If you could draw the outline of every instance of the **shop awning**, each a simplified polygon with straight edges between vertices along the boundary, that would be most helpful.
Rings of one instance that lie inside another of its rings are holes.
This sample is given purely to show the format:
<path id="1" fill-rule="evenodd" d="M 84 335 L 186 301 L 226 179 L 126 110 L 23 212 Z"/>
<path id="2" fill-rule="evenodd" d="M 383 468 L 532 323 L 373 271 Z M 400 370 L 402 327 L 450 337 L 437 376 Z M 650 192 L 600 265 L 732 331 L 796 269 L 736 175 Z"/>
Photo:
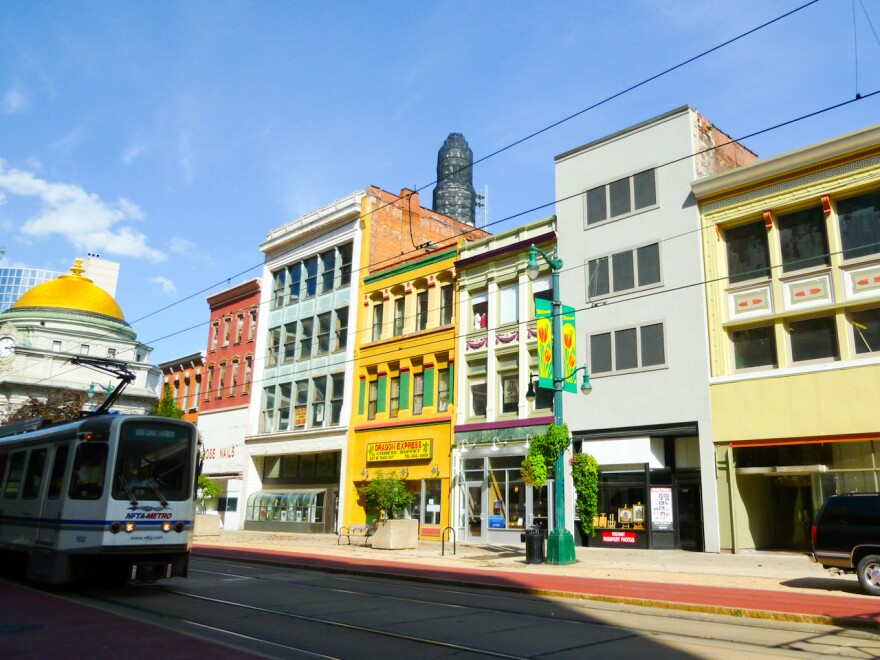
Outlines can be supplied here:
<path id="1" fill-rule="evenodd" d="M 880 435 L 859 435 L 855 436 L 813 437 L 770 439 L 735 441 L 727 443 L 732 448 L 762 447 L 779 446 L 801 444 L 816 444 L 846 442 L 857 442 L 880 441 Z"/>

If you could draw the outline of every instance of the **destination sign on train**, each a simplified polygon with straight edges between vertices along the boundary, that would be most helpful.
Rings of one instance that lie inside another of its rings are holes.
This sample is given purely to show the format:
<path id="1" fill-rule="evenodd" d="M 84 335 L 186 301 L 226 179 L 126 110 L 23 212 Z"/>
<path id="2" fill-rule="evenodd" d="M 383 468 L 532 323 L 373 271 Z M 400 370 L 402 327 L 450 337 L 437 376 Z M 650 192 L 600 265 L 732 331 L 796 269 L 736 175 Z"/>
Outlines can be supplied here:
<path id="1" fill-rule="evenodd" d="M 406 460 L 432 459 L 432 439 L 415 439 L 407 440 L 367 443 L 367 462 L 397 461 Z"/>

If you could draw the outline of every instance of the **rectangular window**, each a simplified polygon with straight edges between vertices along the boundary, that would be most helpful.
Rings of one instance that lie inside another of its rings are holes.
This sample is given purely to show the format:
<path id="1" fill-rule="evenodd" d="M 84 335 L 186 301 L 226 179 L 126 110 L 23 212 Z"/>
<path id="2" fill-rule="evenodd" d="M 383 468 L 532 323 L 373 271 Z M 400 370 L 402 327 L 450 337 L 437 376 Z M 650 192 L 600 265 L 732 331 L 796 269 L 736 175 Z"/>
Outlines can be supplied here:
<path id="1" fill-rule="evenodd" d="M 377 341 L 381 339 L 383 322 L 384 305 L 381 300 L 373 300 L 373 307 L 372 332 L 372 341 Z"/>
<path id="2" fill-rule="evenodd" d="M 448 410 L 450 402 L 450 369 L 441 369 L 437 371 L 438 377 L 438 395 L 437 412 L 444 412 Z"/>
<path id="3" fill-rule="evenodd" d="M 46 448 L 32 449 L 23 486 L 22 495 L 23 499 L 34 499 L 38 496 L 42 482 L 44 469 L 48 450 Z"/>
<path id="4" fill-rule="evenodd" d="M 261 420 L 261 432 L 266 433 L 273 432 L 274 428 L 275 406 L 275 386 L 265 387 L 263 393 L 263 406 Z"/>
<path id="5" fill-rule="evenodd" d="M 341 417 L 342 406 L 345 394 L 344 389 L 344 373 L 331 374 L 331 384 L 332 388 L 331 399 L 331 417 L 330 421 L 331 425 L 339 425 Z"/>
<path id="6" fill-rule="evenodd" d="M 349 307 L 344 307 L 336 310 L 336 323 L 334 337 L 334 351 L 344 351 L 347 345 L 348 325 L 348 319 Z"/>
<path id="7" fill-rule="evenodd" d="M 340 273 L 340 287 L 350 286 L 352 270 L 352 245 L 350 242 L 339 247 Z"/>
<path id="8" fill-rule="evenodd" d="M 53 340 L 52 347 L 52 351 L 55 352 L 61 352 L 62 344 L 63 343 L 59 340 Z M 216 346 L 213 347 L 216 348 Z M 108 357 L 110 357 L 109 354 Z"/>
<path id="9" fill-rule="evenodd" d="M 766 227 L 762 220 L 734 228 L 725 231 L 725 237 L 728 267 L 728 277 L 731 284 L 758 278 L 768 278 L 770 274 L 770 261 Z"/>
<path id="10" fill-rule="evenodd" d="M 606 206 L 606 191 L 605 186 L 600 186 L 587 191 L 586 195 L 587 213 L 587 224 L 593 224 L 605 220 L 608 216 Z"/>
<path id="11" fill-rule="evenodd" d="M 308 381 L 303 380 L 295 382 L 296 392 L 296 396 L 294 412 L 294 429 L 300 429 L 305 428 L 306 424 L 308 407 Z"/>
<path id="12" fill-rule="evenodd" d="M 182 408 L 187 411 L 189 407 L 190 391 L 191 382 L 189 376 L 184 377 L 184 393 L 183 395 Z"/>
<path id="13" fill-rule="evenodd" d="M 16 499 L 20 489 L 25 465 L 26 451 L 20 451 L 12 454 L 4 490 L 4 499 Z"/>
<path id="14" fill-rule="evenodd" d="M 266 366 L 270 368 L 277 366 L 279 362 L 279 358 L 281 342 L 281 328 L 273 328 L 270 332 Z"/>
<path id="15" fill-rule="evenodd" d="M 300 262 L 296 262 L 289 267 L 290 282 L 289 287 L 289 296 L 290 302 L 298 302 L 301 288 L 302 272 L 302 265 Z"/>
<path id="16" fill-rule="evenodd" d="M 301 319 L 300 326 L 300 345 L 299 360 L 303 360 L 310 359 L 312 354 L 312 343 L 314 318 Z"/>
<path id="17" fill-rule="evenodd" d="M 789 323 L 792 362 L 799 362 L 819 360 L 835 360 L 839 357 L 835 323 L 834 317 L 823 317 Z"/>
<path id="18" fill-rule="evenodd" d="M 399 336 L 403 335 L 405 315 L 405 300 L 403 296 L 399 296 L 394 301 L 393 336 Z"/>
<path id="19" fill-rule="evenodd" d="M 472 323 L 471 327 L 476 330 L 485 329 L 487 328 L 488 297 L 486 293 L 474 294 L 471 298 L 471 305 Z"/>
<path id="20" fill-rule="evenodd" d="M 588 290 L 590 298 L 606 295 L 610 292 L 609 265 L 610 260 L 607 256 L 588 261 Z"/>
<path id="21" fill-rule="evenodd" d="M 739 370 L 759 368 L 774 368 L 778 366 L 774 326 L 766 326 L 734 331 L 730 333 L 731 342 L 733 346 L 735 369 Z"/>
<path id="22" fill-rule="evenodd" d="M 196 374 L 195 383 L 195 390 L 193 400 L 193 404 L 192 408 L 197 408 L 200 395 L 201 395 L 201 375 Z"/>
<path id="23" fill-rule="evenodd" d="M 243 389 L 243 393 L 246 395 L 249 391 L 252 378 L 253 359 L 250 355 L 245 358 L 245 369 Z"/>
<path id="24" fill-rule="evenodd" d="M 290 383 L 284 383 L 279 386 L 278 413 L 277 415 L 278 425 L 274 430 L 284 431 L 289 429 L 291 413 L 291 395 L 292 387 Z"/>
<path id="25" fill-rule="evenodd" d="M 244 313 L 239 313 L 236 318 L 236 338 L 235 343 L 237 344 L 241 343 L 243 335 L 244 325 Z"/>
<path id="26" fill-rule="evenodd" d="M 415 415 L 421 414 L 423 409 L 424 393 L 424 373 L 421 372 L 413 374 L 413 400 L 412 413 Z"/>
<path id="27" fill-rule="evenodd" d="M 368 382 L 368 405 L 367 416 L 368 420 L 372 420 L 376 417 L 378 401 L 378 381 L 374 380 Z"/>
<path id="28" fill-rule="evenodd" d="M 217 397 L 219 398 L 223 396 L 225 387 L 227 365 L 221 362 L 219 370 L 219 381 L 217 393 Z"/>
<path id="29" fill-rule="evenodd" d="M 634 288 L 635 284 L 633 268 L 633 254 L 631 250 L 613 255 L 611 259 L 612 265 L 613 290 L 616 292 Z"/>
<path id="30" fill-rule="evenodd" d="M 518 374 L 504 374 L 500 376 L 501 412 L 504 414 L 515 413 L 518 411 L 519 397 L 519 389 Z"/>
<path id="31" fill-rule="evenodd" d="M 519 321 L 519 299 L 518 294 L 519 288 L 517 283 L 499 288 L 499 299 L 500 303 L 499 316 L 499 323 L 502 325 L 510 323 L 515 323 Z"/>
<path id="32" fill-rule="evenodd" d="M 612 218 L 621 217 L 638 210 L 654 206 L 657 202 L 655 169 L 651 169 L 586 191 L 585 197 L 586 207 L 586 222 L 587 226 Z"/>
<path id="33" fill-rule="evenodd" d="M 273 274 L 274 282 L 274 289 L 273 294 L 272 309 L 278 309 L 284 305 L 286 289 L 286 278 L 287 272 L 285 268 L 283 268 Z"/>
<path id="34" fill-rule="evenodd" d="M 824 212 L 820 206 L 795 213 L 778 216 L 777 221 L 782 256 L 783 272 L 789 272 L 816 266 L 829 265 L 830 261 Z"/>
<path id="35" fill-rule="evenodd" d="M 249 313 L 250 319 L 249 323 L 248 336 L 248 341 L 253 341 L 255 337 L 255 333 L 257 320 L 257 310 L 250 310 Z"/>
<path id="36" fill-rule="evenodd" d="M 663 323 L 657 323 L 634 328 L 623 329 L 612 332 L 595 334 L 590 337 L 590 361 L 591 373 L 596 374 L 633 370 L 655 366 L 663 366 L 666 362 Z"/>
<path id="37" fill-rule="evenodd" d="M 428 319 L 428 291 L 419 291 L 417 294 L 416 305 L 417 303 L 417 311 L 416 326 L 419 331 L 427 329 Z"/>
<path id="38" fill-rule="evenodd" d="M 112 359 L 116 358 L 117 351 L 116 348 L 108 348 L 107 353 L 107 357 Z"/>
<path id="39" fill-rule="evenodd" d="M 334 287 L 335 271 L 335 257 L 336 259 L 335 248 L 321 254 L 322 281 L 321 292 L 326 293 L 332 291 Z"/>
<path id="40" fill-rule="evenodd" d="M 232 320 L 231 318 L 225 318 L 224 321 L 224 332 L 223 347 L 227 347 L 230 341 Z"/>
<path id="41" fill-rule="evenodd" d="M 880 192 L 873 192 L 852 198 L 841 200 L 836 203 L 844 259 L 876 254 L 880 251 Z"/>
<path id="42" fill-rule="evenodd" d="M 238 384 L 238 380 L 239 364 L 238 358 L 235 358 L 231 365 L 231 378 L 230 393 L 229 391 L 230 396 L 235 396 Z M 188 387 L 188 380 L 187 385 Z"/>
<path id="43" fill-rule="evenodd" d="M 875 308 L 851 313 L 851 322 L 855 349 L 857 354 L 865 354 L 874 353 L 880 351 L 880 308 Z"/>
<path id="44" fill-rule="evenodd" d="M 283 353 L 283 362 L 286 363 L 292 362 L 295 358 L 295 351 L 297 335 L 297 323 L 294 321 L 289 323 L 285 324 L 284 328 Z"/>
<path id="45" fill-rule="evenodd" d="M 312 427 L 320 427 L 324 425 L 326 396 L 327 378 L 324 376 L 313 379 L 312 414 Z"/>
<path id="46" fill-rule="evenodd" d="M 485 378 L 470 378 L 471 410 L 471 416 L 478 418 L 486 418 L 487 391 Z"/>
<path id="47" fill-rule="evenodd" d="M 400 376 L 395 376 L 390 379 L 390 400 L 389 417 L 396 418 L 400 407 Z"/>
<path id="48" fill-rule="evenodd" d="M 331 312 L 329 312 L 318 315 L 317 351 L 316 352 L 317 355 L 323 355 L 328 354 L 330 347 Z"/>
<path id="49" fill-rule="evenodd" d="M 212 366 L 207 369 L 207 386 L 205 394 L 205 399 L 207 402 L 211 398 L 214 385 L 214 367 Z"/>
<path id="50" fill-rule="evenodd" d="M 643 247 L 593 259 L 588 262 L 588 290 L 591 298 L 607 295 L 612 292 L 618 293 L 656 284 L 661 282 L 659 244 L 655 243 Z"/>
<path id="51" fill-rule="evenodd" d="M 57 448 L 54 459 L 52 469 L 47 496 L 48 499 L 59 499 L 61 495 L 64 476 L 66 468 L 69 451 L 69 445 L 62 445 Z M 3 465 L 0 461 L 0 477 L 3 473 Z"/>
<path id="52" fill-rule="evenodd" d="M 318 266 L 318 260 L 316 255 L 305 260 L 306 283 L 305 284 L 305 298 L 310 298 L 315 296 L 317 292 Z"/>
<path id="53" fill-rule="evenodd" d="M 450 284 L 441 285 L 440 292 L 440 325 L 450 325 L 453 321 L 453 286 Z"/>

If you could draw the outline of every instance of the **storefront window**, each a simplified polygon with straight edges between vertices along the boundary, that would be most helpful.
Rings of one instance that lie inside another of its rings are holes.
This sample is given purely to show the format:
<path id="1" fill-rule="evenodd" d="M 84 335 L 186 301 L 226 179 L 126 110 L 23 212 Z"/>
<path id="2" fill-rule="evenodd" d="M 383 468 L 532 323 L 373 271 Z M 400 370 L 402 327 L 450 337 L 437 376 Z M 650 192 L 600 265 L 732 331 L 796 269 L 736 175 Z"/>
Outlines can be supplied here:
<path id="1" fill-rule="evenodd" d="M 248 521 L 290 522 L 297 522 L 318 523 L 323 522 L 325 492 L 321 490 L 288 490 L 286 491 L 258 491 L 249 497 L 246 516 Z"/>
<path id="2" fill-rule="evenodd" d="M 522 456 L 505 456 L 489 459 L 489 529 L 524 528 L 526 521 L 526 501 L 525 486 L 521 478 Z"/>

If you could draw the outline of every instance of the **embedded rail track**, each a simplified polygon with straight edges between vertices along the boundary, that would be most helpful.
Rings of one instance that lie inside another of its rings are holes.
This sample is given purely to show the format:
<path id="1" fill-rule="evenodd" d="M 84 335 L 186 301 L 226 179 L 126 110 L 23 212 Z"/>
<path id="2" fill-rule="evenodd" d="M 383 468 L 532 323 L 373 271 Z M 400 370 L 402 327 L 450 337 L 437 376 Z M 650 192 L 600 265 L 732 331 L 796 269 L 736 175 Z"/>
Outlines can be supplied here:
<path id="1" fill-rule="evenodd" d="M 265 566 L 231 560 L 194 558 L 190 580 L 127 587 L 118 591 L 91 591 L 78 597 L 123 614 L 196 635 L 263 657 L 313 657 L 346 659 L 384 657 L 478 657 L 520 659 L 541 657 L 578 658 L 590 653 L 610 657 L 719 657 L 734 653 L 741 657 L 814 657 L 825 654 L 854 657 L 880 657 L 880 640 L 871 632 L 824 626 L 764 621 L 606 603 L 526 596 L 488 589 L 417 583 L 378 577 L 336 575 L 306 569 Z"/>

